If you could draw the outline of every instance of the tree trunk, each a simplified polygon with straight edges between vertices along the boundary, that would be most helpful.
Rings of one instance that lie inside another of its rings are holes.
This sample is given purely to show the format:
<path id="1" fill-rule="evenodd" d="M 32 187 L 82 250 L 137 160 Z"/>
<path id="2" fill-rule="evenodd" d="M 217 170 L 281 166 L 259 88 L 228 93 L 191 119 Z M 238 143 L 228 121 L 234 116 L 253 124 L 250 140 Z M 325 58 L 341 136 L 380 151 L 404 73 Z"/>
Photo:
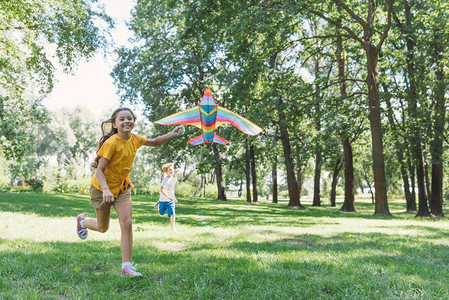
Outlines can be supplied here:
<path id="1" fill-rule="evenodd" d="M 415 141 L 421 137 L 415 136 L 416 137 L 411 139 L 416 139 L 412 144 L 412 149 L 414 158 L 416 165 L 416 179 L 418 187 L 418 211 L 417 216 L 429 216 L 429 211 L 427 203 L 426 191 L 425 184 L 425 179 L 423 162 L 421 146 L 421 141 Z M 419 149 L 418 147 L 419 144 Z"/>
<path id="2" fill-rule="evenodd" d="M 246 168 L 245 172 L 246 180 L 246 198 L 248 203 L 251 203 L 251 191 L 250 184 L 251 180 L 250 171 L 250 157 L 248 143 L 246 137 L 245 148 L 245 168 Z"/>
<path id="3" fill-rule="evenodd" d="M 425 180 L 425 173 L 421 147 L 420 149 L 415 149 L 417 153 L 416 154 L 417 165 L 416 167 L 417 173 L 418 195 L 418 211 L 416 216 L 419 217 L 419 216 L 424 217 L 430 216 L 430 213 L 428 205 Z"/>
<path id="4" fill-rule="evenodd" d="M 344 125 L 342 128 L 341 139 L 343 148 L 344 156 L 344 161 L 345 191 L 344 202 L 341 211 L 345 211 L 356 212 L 355 206 L 354 189 L 354 179 L 353 156 L 352 150 L 351 141 L 347 134 L 348 130 Z M 344 58 L 344 46 L 342 36 L 338 30 L 337 40 L 336 38 L 337 45 L 336 54 L 338 65 L 338 74 L 340 82 L 340 94 L 342 99 L 346 99 L 348 94 L 346 78 L 346 62 Z"/>
<path id="5" fill-rule="evenodd" d="M 436 86 L 434 94 L 435 96 L 435 105 L 434 112 L 435 116 L 433 132 L 433 139 L 431 143 L 432 163 L 432 181 L 430 203 L 431 213 L 436 216 L 440 217 L 444 217 L 443 208 L 443 141 L 445 121 L 445 115 L 446 111 L 445 104 L 445 100 L 446 84 L 444 78 L 444 65 L 442 55 L 444 49 L 441 43 L 442 39 L 440 35 L 441 28 L 435 28 L 436 32 L 434 38 L 434 56 L 436 62 L 438 62 L 438 66 L 436 72 Z"/>
<path id="6" fill-rule="evenodd" d="M 304 208 L 300 203 L 298 188 L 295 177 L 293 160 L 288 129 L 286 124 L 287 122 L 285 114 L 283 110 L 283 99 L 281 96 L 278 101 L 278 112 L 280 136 L 283 147 L 285 165 L 286 167 L 287 183 L 289 195 L 289 201 L 288 206 L 293 207 Z M 272 56 L 271 55 L 269 63 L 271 69 L 276 70 L 276 62 L 277 54 L 276 54 Z"/>
<path id="7" fill-rule="evenodd" d="M 371 130 L 373 168 L 375 191 L 375 214 L 391 215 L 388 205 L 384 156 L 383 149 L 382 127 L 380 114 L 381 110 L 380 103 L 380 97 L 378 87 L 379 78 L 378 77 L 378 54 L 375 46 L 368 42 L 366 54 L 367 56 L 368 74 L 367 78 L 369 105 L 369 118 Z"/>
<path id="8" fill-rule="evenodd" d="M 416 165 L 416 178 L 418 190 L 418 211 L 417 216 L 427 216 L 430 214 L 427 203 L 424 169 L 422 152 L 421 147 L 421 138 L 418 127 L 417 125 L 412 125 L 411 132 L 412 134 L 411 141 L 413 157 Z"/>
<path id="9" fill-rule="evenodd" d="M 385 94 L 385 98 L 387 105 L 387 115 L 390 126 L 393 131 L 393 134 L 395 134 L 394 142 L 397 159 L 400 165 L 400 170 L 403 182 L 404 192 L 405 197 L 406 201 L 406 206 L 407 212 L 413 211 L 413 207 L 416 212 L 416 203 L 414 203 L 410 189 L 409 182 L 409 178 L 407 170 L 407 164 L 406 160 L 404 156 L 405 144 L 407 143 L 401 143 L 400 140 L 399 131 L 397 127 L 394 119 L 394 115 L 392 105 L 390 100 L 391 96 L 385 83 L 382 84 Z"/>
<path id="10" fill-rule="evenodd" d="M 278 203 L 278 193 L 277 184 L 278 186 L 277 177 L 277 157 L 275 157 L 272 167 L 272 202 L 274 203 Z"/>
<path id="11" fill-rule="evenodd" d="M 344 10 L 349 13 L 348 19 L 363 25 L 363 37 L 359 36 L 354 32 L 340 22 L 333 20 L 322 13 L 312 10 L 311 12 L 332 24 L 347 31 L 350 37 L 358 41 L 362 46 L 365 51 L 367 60 L 367 79 L 366 79 L 368 91 L 369 113 L 369 118 L 371 130 L 372 146 L 373 169 L 375 189 L 375 214 L 391 215 L 388 207 L 386 181 L 385 164 L 383 149 L 382 127 L 380 114 L 381 110 L 380 103 L 380 97 L 378 87 L 379 82 L 378 71 L 378 57 L 381 47 L 387 36 L 391 25 L 391 13 L 393 9 L 394 0 L 388 1 L 387 23 L 385 27 L 380 40 L 378 46 L 374 45 L 373 41 L 375 16 L 378 2 L 375 0 L 368 0 L 368 8 L 366 11 L 367 17 L 365 21 L 340 0 L 332 0 L 336 6 Z"/>
<path id="12" fill-rule="evenodd" d="M 424 155 L 424 168 L 425 180 L 426 196 L 428 200 L 429 205 L 430 204 L 431 198 L 431 191 L 430 193 L 431 187 L 429 173 L 429 166 L 426 155 Z M 430 214 L 430 211 L 429 212 Z"/>
<path id="13" fill-rule="evenodd" d="M 303 192 L 302 185 L 302 171 L 300 155 L 299 146 L 297 148 L 297 185 L 299 195 L 299 199 L 301 199 L 302 195 L 302 190 Z"/>
<path id="14" fill-rule="evenodd" d="M 281 141 L 283 146 L 284 158 L 287 176 L 287 183 L 289 195 L 289 201 L 288 206 L 293 207 L 297 207 L 304 208 L 300 203 L 299 194 L 296 180 L 294 170 L 289 134 L 286 125 L 285 126 L 286 120 L 285 114 L 283 111 L 279 111 L 279 125 Z"/>
<path id="15" fill-rule="evenodd" d="M 215 174 L 216 172 L 216 178 L 218 193 L 218 200 L 227 201 L 224 182 L 222 174 L 222 164 L 220 154 L 218 150 L 217 146 L 214 142 L 212 149 L 213 147 L 213 152 L 215 157 L 216 163 Z"/>
<path id="16" fill-rule="evenodd" d="M 340 158 L 336 161 L 332 178 L 331 191 L 330 198 L 331 206 L 334 207 L 336 206 L 336 188 L 338 181 L 338 176 L 342 166 L 344 166 L 343 165 Z"/>
<path id="17" fill-rule="evenodd" d="M 406 202 L 406 208 L 407 212 L 411 212 L 416 211 L 416 204 L 413 197 L 410 189 L 409 180 L 406 163 L 404 162 L 404 158 L 401 151 L 401 155 L 398 155 L 398 160 L 402 159 L 401 163 L 400 164 L 400 170 L 403 181 L 404 191 Z M 400 152 L 400 150 L 397 151 Z"/>
<path id="18" fill-rule="evenodd" d="M 206 180 L 206 176 L 205 174 L 201 174 L 201 189 L 203 192 L 202 198 L 203 196 L 205 199 L 205 190 Z"/>
<path id="19" fill-rule="evenodd" d="M 254 147 L 252 144 L 250 147 L 250 156 L 252 180 L 253 194 L 253 202 L 254 202 L 258 203 L 258 199 L 257 182 L 256 168 L 255 159 L 255 152 Z"/>
<path id="20" fill-rule="evenodd" d="M 412 201 L 411 202 L 411 211 L 417 211 L 416 200 L 416 194 L 415 187 L 416 189 L 415 180 L 415 169 L 411 162 L 410 161 L 408 165 L 410 177 L 410 184 Z"/>
<path id="21" fill-rule="evenodd" d="M 321 153 L 321 149 L 317 148 L 315 154 L 315 164 L 314 185 L 314 191 L 313 202 L 312 206 L 320 206 L 321 203 L 320 198 L 320 185 L 321 165 L 321 157 L 322 157 Z"/>
<path id="22" fill-rule="evenodd" d="M 320 137 L 318 141 L 315 145 L 315 159 L 314 182 L 314 190 L 313 201 L 312 206 L 320 206 L 321 203 L 320 198 L 320 182 L 322 159 L 321 144 Z M 321 115 L 320 117 L 321 111 L 321 101 L 320 92 L 321 90 L 319 82 L 319 68 L 320 70 L 319 61 L 316 57 L 315 60 L 315 81 L 316 79 L 315 88 L 315 93 L 314 97 L 315 105 L 315 128 L 318 134 L 318 138 L 320 136 L 321 124 Z"/>
<path id="23" fill-rule="evenodd" d="M 340 211 L 351 212 L 357 212 L 355 208 L 355 198 L 354 179 L 353 156 L 352 147 L 349 138 L 344 137 L 342 141 L 344 154 L 344 163 L 345 167 L 344 171 L 345 181 L 345 191 L 344 202 L 340 210 Z M 369 187 L 371 191 L 371 186 L 369 186 Z"/>
<path id="24" fill-rule="evenodd" d="M 428 216 L 430 212 L 428 211 L 427 200 L 425 189 L 425 183 L 422 148 L 421 132 L 419 126 L 418 104 L 417 82 L 415 72 L 415 57 L 414 53 L 415 43 L 410 32 L 409 32 L 412 27 L 412 19 L 411 8 L 408 1 L 404 1 L 404 9 L 406 20 L 406 26 L 401 26 L 399 21 L 397 22 L 400 27 L 402 32 L 406 37 L 407 57 L 406 55 L 407 72 L 409 83 L 409 87 L 407 96 L 409 105 L 410 127 L 410 137 L 409 137 L 412 155 L 414 162 L 416 165 L 416 177 L 418 189 L 418 197 L 419 207 L 417 216 Z"/>
<path id="25" fill-rule="evenodd" d="M 243 178 L 240 178 L 240 186 L 238 192 L 238 197 L 241 197 L 242 195 L 243 182 Z"/>
<path id="26" fill-rule="evenodd" d="M 372 189 L 372 184 L 367 173 L 364 171 L 363 175 L 365 180 L 367 184 L 369 189 L 369 193 L 371 194 L 372 204 L 375 204 L 374 193 Z"/>
<path id="27" fill-rule="evenodd" d="M 415 42 L 412 38 L 413 34 L 410 32 L 412 28 L 412 20 L 411 7 L 408 2 L 408 0 L 403 0 L 406 26 L 401 23 L 394 13 L 394 15 L 397 25 L 400 29 L 406 40 L 407 53 L 406 57 L 407 71 L 409 82 L 407 94 L 409 106 L 409 113 L 411 121 L 411 134 L 412 140 L 410 140 L 412 156 L 414 160 L 418 159 L 417 164 L 422 163 L 422 155 L 420 154 L 421 144 L 421 134 L 418 126 L 416 126 L 417 118 L 417 103 L 418 99 L 416 78 L 415 73 L 415 58 L 414 54 Z M 407 204 L 407 211 L 416 211 L 416 194 L 414 189 L 415 185 L 414 168 L 409 167 L 410 171 L 409 173 L 411 178 L 411 194 L 409 189 L 407 189 L 408 183 L 403 175 L 404 188 Z M 401 174 L 406 173 L 401 164 Z M 423 194 L 423 189 L 418 193 Z"/>

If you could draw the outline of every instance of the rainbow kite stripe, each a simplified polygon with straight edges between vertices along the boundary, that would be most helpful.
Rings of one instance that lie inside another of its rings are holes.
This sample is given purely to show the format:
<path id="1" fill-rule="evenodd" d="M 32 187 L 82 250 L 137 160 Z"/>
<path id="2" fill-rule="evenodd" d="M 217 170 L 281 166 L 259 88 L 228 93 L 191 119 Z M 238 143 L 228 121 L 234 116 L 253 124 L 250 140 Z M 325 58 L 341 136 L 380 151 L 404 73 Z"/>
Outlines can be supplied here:
<path id="1" fill-rule="evenodd" d="M 209 113 L 207 112 L 203 109 L 203 105 L 200 105 L 200 111 L 202 126 L 202 133 L 203 139 L 205 143 L 213 143 L 214 139 L 215 131 L 216 125 L 215 127 L 217 112 L 217 106 L 214 107 L 208 106 L 205 108 L 209 110 Z"/>
<path id="2" fill-rule="evenodd" d="M 218 107 L 217 117 L 215 126 L 218 127 L 224 124 L 231 124 L 246 134 L 254 136 L 259 134 L 263 131 L 261 128 L 252 122 L 245 118 L 232 111 L 222 107 Z"/>
<path id="3" fill-rule="evenodd" d="M 200 114 L 199 106 L 195 106 L 195 107 L 190 108 L 180 112 L 178 112 L 166 117 L 155 122 L 154 121 L 155 124 L 166 125 L 182 124 L 183 125 L 191 125 L 201 129 L 201 125 Z"/>
<path id="4" fill-rule="evenodd" d="M 166 125 L 181 124 L 194 126 L 202 130 L 202 134 L 188 141 L 190 144 L 195 145 L 207 143 L 213 143 L 226 144 L 230 142 L 215 134 L 215 129 L 224 124 L 231 124 L 246 134 L 254 136 L 262 132 L 261 128 L 247 119 L 232 111 L 217 105 L 210 90 L 207 89 L 199 105 L 168 116 L 153 123 L 156 124 Z"/>

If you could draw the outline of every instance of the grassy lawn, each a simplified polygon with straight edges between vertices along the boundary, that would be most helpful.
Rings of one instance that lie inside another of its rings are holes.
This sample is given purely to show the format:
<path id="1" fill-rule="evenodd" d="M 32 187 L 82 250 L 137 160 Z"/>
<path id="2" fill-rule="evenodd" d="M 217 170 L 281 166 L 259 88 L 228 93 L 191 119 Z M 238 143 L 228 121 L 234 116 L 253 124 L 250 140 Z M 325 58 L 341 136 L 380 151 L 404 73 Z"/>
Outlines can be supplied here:
<path id="1" fill-rule="evenodd" d="M 263 200 L 260 204 L 249 204 L 242 200 L 232 199 L 227 202 L 199 198 L 181 199 L 176 208 L 178 232 L 170 232 L 168 218 L 159 217 L 153 205 L 157 198 L 133 196 L 134 242 L 133 260 L 139 264 L 138 269 L 145 276 L 140 279 L 120 278 L 120 232 L 118 222 L 114 211 L 109 231 L 103 234 L 90 231 L 88 239 L 82 242 L 75 233 L 75 216 L 81 212 L 93 217 L 94 211 L 88 203 L 88 196 L 58 194 L 14 193 L 0 193 L 0 299 L 128 299 L 321 299 L 449 299 L 449 225 L 447 219 L 424 219 L 405 213 L 404 201 L 390 202 L 390 210 L 395 218 L 373 216 L 374 209 L 369 200 L 356 200 L 357 214 L 338 212 L 341 202 L 334 206 L 311 207 L 311 202 L 306 199 L 301 200 L 306 210 L 288 209 L 286 200 L 276 205 Z"/>

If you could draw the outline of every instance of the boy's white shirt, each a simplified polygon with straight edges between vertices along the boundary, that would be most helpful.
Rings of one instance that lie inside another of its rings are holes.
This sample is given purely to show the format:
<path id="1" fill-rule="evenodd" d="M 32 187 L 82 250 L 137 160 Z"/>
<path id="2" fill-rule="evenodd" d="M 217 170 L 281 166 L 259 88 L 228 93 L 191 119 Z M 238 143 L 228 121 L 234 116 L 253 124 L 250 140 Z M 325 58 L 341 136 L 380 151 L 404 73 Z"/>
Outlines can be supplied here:
<path id="1" fill-rule="evenodd" d="M 165 176 L 161 184 L 161 186 L 166 194 L 174 201 L 176 200 L 175 193 L 174 194 L 175 189 L 175 185 L 177 181 L 177 179 L 173 176 L 171 177 Z M 160 196 L 159 201 L 163 202 L 167 202 L 172 201 L 166 197 L 161 193 L 160 192 Z"/>

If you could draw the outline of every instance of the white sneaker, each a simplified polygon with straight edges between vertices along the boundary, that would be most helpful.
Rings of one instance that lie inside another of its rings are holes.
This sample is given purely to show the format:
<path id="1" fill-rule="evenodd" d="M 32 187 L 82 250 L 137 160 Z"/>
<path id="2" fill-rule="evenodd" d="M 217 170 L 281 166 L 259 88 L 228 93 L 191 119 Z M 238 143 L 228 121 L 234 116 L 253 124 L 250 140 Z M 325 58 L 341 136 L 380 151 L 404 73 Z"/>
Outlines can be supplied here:
<path id="1" fill-rule="evenodd" d="M 88 234 L 88 229 L 83 226 L 81 226 L 80 222 L 85 219 L 85 216 L 83 214 L 79 214 L 77 217 L 77 233 L 80 239 L 84 240 L 87 238 Z"/>
<path id="2" fill-rule="evenodd" d="M 126 266 L 122 269 L 121 277 L 141 277 L 142 275 L 142 274 L 136 271 L 136 268 L 137 264 L 134 264 L 132 263 Z"/>

